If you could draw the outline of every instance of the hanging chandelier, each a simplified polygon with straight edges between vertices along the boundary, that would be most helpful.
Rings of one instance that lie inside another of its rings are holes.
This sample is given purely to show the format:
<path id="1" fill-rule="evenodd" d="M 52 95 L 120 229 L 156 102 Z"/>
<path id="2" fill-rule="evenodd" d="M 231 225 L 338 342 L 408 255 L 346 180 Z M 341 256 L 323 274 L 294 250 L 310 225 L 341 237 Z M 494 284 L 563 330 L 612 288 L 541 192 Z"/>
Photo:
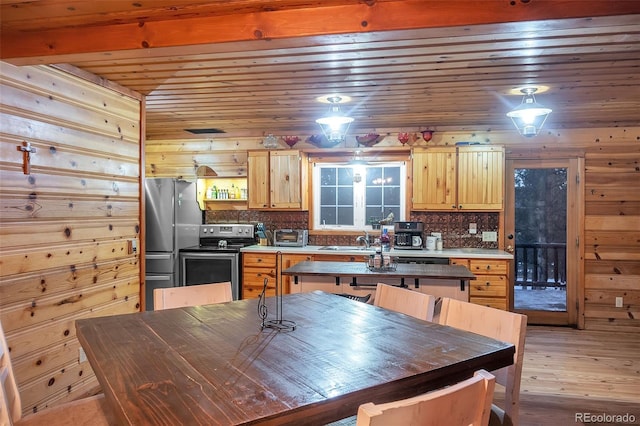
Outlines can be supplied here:
<path id="1" fill-rule="evenodd" d="M 314 121 L 319 124 L 326 139 L 331 143 L 338 143 L 344 141 L 349 128 L 354 119 L 341 113 L 340 106 L 342 99 L 340 96 L 332 96 L 325 98 L 330 104 L 329 113 L 325 116 Z"/>
<path id="2" fill-rule="evenodd" d="M 537 135 L 542 127 L 547 118 L 553 109 L 542 106 L 536 102 L 534 94 L 538 89 L 535 87 L 525 87 L 519 90 L 525 95 L 520 105 L 506 114 L 512 121 L 518 130 L 520 134 L 527 137 L 531 137 Z"/>

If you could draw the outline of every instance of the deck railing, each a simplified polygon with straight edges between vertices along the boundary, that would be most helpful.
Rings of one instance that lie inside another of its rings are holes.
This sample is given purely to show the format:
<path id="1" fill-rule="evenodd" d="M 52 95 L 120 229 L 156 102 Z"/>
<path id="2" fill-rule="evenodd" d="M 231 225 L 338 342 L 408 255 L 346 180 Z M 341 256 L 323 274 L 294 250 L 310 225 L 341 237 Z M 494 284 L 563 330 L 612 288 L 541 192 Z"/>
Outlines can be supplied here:
<path id="1" fill-rule="evenodd" d="M 524 287 L 539 288 L 553 287 L 560 288 L 566 287 L 566 243 L 530 243 L 528 244 L 516 244 L 514 259 L 516 267 L 515 285 Z"/>

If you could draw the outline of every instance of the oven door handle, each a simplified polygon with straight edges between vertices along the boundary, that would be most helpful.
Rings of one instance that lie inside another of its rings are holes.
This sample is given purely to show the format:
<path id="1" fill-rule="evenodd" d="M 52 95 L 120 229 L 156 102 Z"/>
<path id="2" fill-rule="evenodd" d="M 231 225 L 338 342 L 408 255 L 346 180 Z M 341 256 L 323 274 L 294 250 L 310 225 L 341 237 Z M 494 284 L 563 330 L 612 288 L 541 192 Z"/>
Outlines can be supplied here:
<path id="1" fill-rule="evenodd" d="M 237 257 L 239 252 L 226 252 L 206 251 L 201 252 L 180 252 L 181 257 L 186 258 L 192 258 L 221 257 Z"/>

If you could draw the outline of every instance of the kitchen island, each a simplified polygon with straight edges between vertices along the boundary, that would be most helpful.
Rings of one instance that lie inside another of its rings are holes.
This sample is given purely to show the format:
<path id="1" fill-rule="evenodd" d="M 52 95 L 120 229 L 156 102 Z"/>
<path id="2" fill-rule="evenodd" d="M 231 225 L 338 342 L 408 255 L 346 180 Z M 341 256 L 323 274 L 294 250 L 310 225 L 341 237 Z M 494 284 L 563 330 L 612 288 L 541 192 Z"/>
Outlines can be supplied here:
<path id="1" fill-rule="evenodd" d="M 367 249 L 356 246 L 324 246 L 281 247 L 252 245 L 241 249 L 242 263 L 242 298 L 255 298 L 262 292 L 265 278 L 268 280 L 267 295 L 275 295 L 276 283 L 281 283 L 283 293 L 296 293 L 320 290 L 331 293 L 346 293 L 357 296 L 365 297 L 375 292 L 375 286 L 378 281 L 401 286 L 401 278 L 394 278 L 387 275 L 379 280 L 370 276 L 363 276 L 357 279 L 358 285 L 354 286 L 348 277 L 341 277 L 339 282 L 332 277 L 310 276 L 300 277 L 297 283 L 292 275 L 285 275 L 281 272 L 301 262 L 307 261 L 326 262 L 349 262 L 366 268 L 366 262 L 370 255 L 375 253 L 374 248 Z M 392 248 L 387 254 L 406 266 L 423 263 L 445 263 L 464 266 L 478 278 L 465 284 L 464 292 L 460 290 L 460 281 L 455 279 L 420 279 L 418 291 L 428 293 L 440 297 L 450 297 L 500 309 L 507 310 L 513 309 L 513 294 L 510 282 L 510 271 L 513 254 L 497 249 L 460 248 L 438 250 L 403 250 Z M 414 282 L 405 280 L 407 286 L 415 287 Z"/>
<path id="2" fill-rule="evenodd" d="M 358 286 L 358 278 L 366 277 L 380 280 L 399 279 L 402 286 L 406 286 L 405 279 L 413 279 L 415 287 L 419 288 L 421 279 L 433 279 L 456 280 L 460 281 L 461 292 L 465 290 L 465 283 L 476 278 L 465 266 L 459 265 L 425 264 L 398 264 L 389 269 L 382 269 L 370 268 L 364 263 L 332 261 L 302 261 L 282 271 L 282 275 L 294 277 L 294 284 L 300 276 L 332 277 L 338 282 L 342 277 L 351 278 L 351 286 Z"/>
<path id="3" fill-rule="evenodd" d="M 391 270 L 370 269 L 365 262 L 325 261 L 306 261 L 299 262 L 281 271 L 283 281 L 289 278 L 288 293 L 304 293 L 319 290 L 335 294 L 348 295 L 368 298 L 372 303 L 377 283 L 382 282 L 386 284 L 415 289 L 420 292 L 438 297 L 449 297 L 469 302 L 469 287 L 468 282 L 477 278 L 463 265 L 421 264 L 398 264 Z"/>

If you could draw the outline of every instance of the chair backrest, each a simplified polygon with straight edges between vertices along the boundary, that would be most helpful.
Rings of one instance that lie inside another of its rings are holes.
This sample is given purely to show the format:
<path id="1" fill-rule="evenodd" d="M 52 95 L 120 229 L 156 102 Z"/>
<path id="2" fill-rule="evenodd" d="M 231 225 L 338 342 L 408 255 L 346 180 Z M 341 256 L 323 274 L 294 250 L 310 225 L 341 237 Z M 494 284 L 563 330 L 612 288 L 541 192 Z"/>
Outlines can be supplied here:
<path id="1" fill-rule="evenodd" d="M 232 293 L 231 282 L 221 282 L 219 283 L 205 284 L 179 287 L 161 288 L 154 289 L 154 310 L 159 310 L 190 306 L 211 304 L 229 302 L 233 300 Z"/>
<path id="2" fill-rule="evenodd" d="M 433 317 L 435 302 L 435 296 L 430 295 L 404 288 L 390 285 L 378 282 L 373 304 L 380 307 L 409 315 L 423 320 L 432 321 Z"/>
<path id="3" fill-rule="evenodd" d="M 438 426 L 442 425 L 455 426 L 484 426 L 488 424 L 495 383 L 494 376 L 483 370 L 479 370 L 473 377 L 451 386 L 408 399 L 381 404 L 366 403 L 360 406 L 358 410 L 356 422 L 356 426 L 386 426 L 390 425 L 417 426 Z"/>
<path id="4" fill-rule="evenodd" d="M 0 425 L 10 425 L 17 421 L 22 417 L 21 410 L 21 402 L 11 363 L 9 350 L 1 322 L 0 323 Z"/>
<path id="5" fill-rule="evenodd" d="M 442 298 L 439 320 L 440 324 L 468 331 L 498 340 L 513 344 L 515 348 L 514 363 L 510 366 L 492 372 L 496 378 L 496 382 L 505 387 L 505 406 L 501 407 L 514 425 L 518 425 L 519 405 L 519 397 L 527 319 L 525 315 L 520 314 L 448 298 Z"/>

